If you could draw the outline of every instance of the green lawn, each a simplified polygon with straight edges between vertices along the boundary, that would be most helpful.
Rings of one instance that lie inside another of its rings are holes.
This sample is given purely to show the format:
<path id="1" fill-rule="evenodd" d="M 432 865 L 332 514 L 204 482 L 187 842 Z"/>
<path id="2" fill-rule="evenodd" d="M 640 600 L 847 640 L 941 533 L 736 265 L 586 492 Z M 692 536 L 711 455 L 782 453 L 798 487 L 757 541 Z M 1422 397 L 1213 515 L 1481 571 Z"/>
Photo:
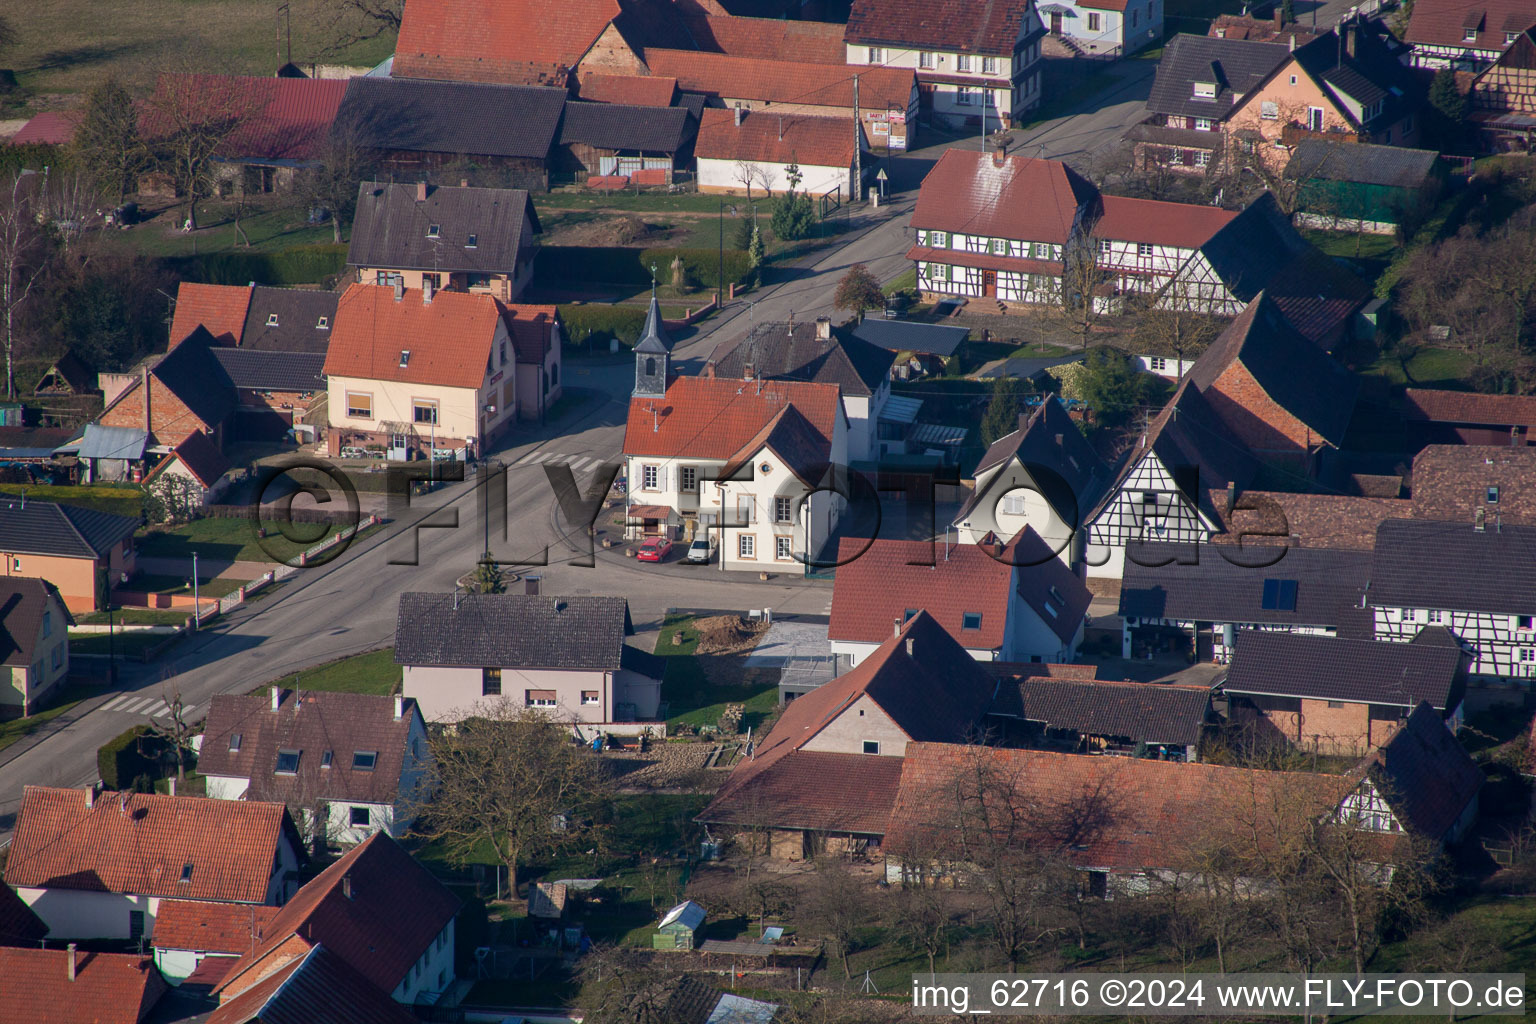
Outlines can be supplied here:
<path id="1" fill-rule="evenodd" d="M 1389 259 L 1399 251 L 1400 247 L 1394 236 L 1343 231 L 1339 232 L 1307 229 L 1301 232 L 1306 239 L 1328 255 L 1353 259 Z"/>
<path id="2" fill-rule="evenodd" d="M 193 552 L 209 558 L 265 562 L 295 562 L 298 554 L 341 529 L 338 525 L 295 523 L 287 527 L 291 540 L 278 531 L 275 524 L 269 524 L 267 538 L 257 538 L 255 525 L 248 519 L 214 518 L 210 517 L 175 527 L 149 527 L 139 535 L 137 546 L 139 554 L 147 557 L 190 558 Z"/>
<path id="3" fill-rule="evenodd" d="M 0 494 L 19 495 L 24 493 L 28 498 L 93 509 L 99 511 L 139 518 L 142 514 L 142 493 L 136 486 L 108 485 L 51 486 L 45 485 L 0 484 Z"/>
<path id="4" fill-rule="evenodd" d="M 393 694 L 399 689 L 402 677 L 401 668 L 394 662 L 393 647 L 352 656 L 309 668 L 277 680 L 275 685 L 286 688 L 335 692 L 378 694 Z M 252 692 L 267 693 L 270 683 Z"/>
<path id="5" fill-rule="evenodd" d="M 69 710 L 81 701 L 97 693 L 97 689 L 84 687 L 65 687 L 53 704 L 27 718 L 0 722 L 0 750 L 35 732 L 39 727 Z"/>
<path id="6" fill-rule="evenodd" d="M 188 578 L 174 575 L 141 574 L 130 579 L 123 589 L 132 592 L 162 595 L 179 594 L 193 595 L 193 591 Z M 201 599 L 221 598 L 237 590 L 246 581 L 214 578 L 205 578 L 200 580 L 196 595 Z"/>
<path id="7" fill-rule="evenodd" d="M 136 631 L 115 634 L 115 643 L 112 635 L 101 633 L 71 633 L 69 639 L 71 654 L 110 655 L 114 650 L 117 656 L 137 657 L 155 646 L 165 643 L 171 638 L 166 634 Z M 190 617 L 190 608 L 182 618 Z"/>
<path id="8" fill-rule="evenodd" d="M 1427 347 L 1416 351 L 1406 365 L 1393 353 L 1383 353 L 1375 361 L 1360 368 L 1360 372 L 1385 377 L 1391 384 L 1418 387 L 1434 387 L 1453 386 L 1464 382 L 1473 361 L 1465 352 Z"/>
<path id="9" fill-rule="evenodd" d="M 75 616 L 77 623 L 83 625 L 127 624 L 140 625 L 180 625 L 187 616 L 187 611 L 138 608 L 118 608 L 112 612 L 110 618 L 108 612 L 94 612 Z"/>
<path id="10" fill-rule="evenodd" d="M 104 235 L 111 244 L 149 256 L 178 257 L 226 251 L 278 251 L 301 246 L 333 243 L 333 231 L 329 224 L 311 225 L 306 222 L 307 208 L 302 205 L 284 205 L 274 209 L 246 208 L 239 222 L 251 244 L 248 248 L 240 239 L 234 225 L 232 204 L 213 200 L 198 204 L 198 232 L 188 234 L 177 229 L 181 206 L 131 230 Z"/>
<path id="11" fill-rule="evenodd" d="M 178 782 L 177 793 L 184 796 L 206 796 L 206 778 L 194 770 L 187 770 L 185 779 Z M 154 784 L 157 793 L 168 794 L 169 790 L 170 778 L 157 779 Z M 174 763 L 171 771 L 174 776 Z"/>
<path id="12" fill-rule="evenodd" d="M 915 291 L 917 286 L 916 267 L 907 270 L 887 284 L 883 286 L 883 290 L 886 295 L 890 295 L 900 291 Z"/>
<path id="13" fill-rule="evenodd" d="M 695 656 L 697 637 L 692 616 L 669 616 L 659 633 L 655 653 L 669 659 L 662 687 L 662 700 L 668 703 L 668 730 L 681 726 L 699 727 L 716 726 L 728 703 L 746 704 L 741 728 L 756 727 L 778 707 L 777 683 L 728 687 L 710 684 Z M 672 645 L 672 635 L 681 630 L 686 640 L 680 647 Z"/>
<path id="14" fill-rule="evenodd" d="M 672 194 L 656 192 L 632 193 L 601 193 L 571 190 L 551 192 L 534 197 L 536 209 L 569 210 L 610 210 L 624 212 L 670 212 L 719 213 L 724 198 L 727 206 L 734 202 L 739 206 L 746 201 L 744 197 L 724 197 L 691 193 Z"/>

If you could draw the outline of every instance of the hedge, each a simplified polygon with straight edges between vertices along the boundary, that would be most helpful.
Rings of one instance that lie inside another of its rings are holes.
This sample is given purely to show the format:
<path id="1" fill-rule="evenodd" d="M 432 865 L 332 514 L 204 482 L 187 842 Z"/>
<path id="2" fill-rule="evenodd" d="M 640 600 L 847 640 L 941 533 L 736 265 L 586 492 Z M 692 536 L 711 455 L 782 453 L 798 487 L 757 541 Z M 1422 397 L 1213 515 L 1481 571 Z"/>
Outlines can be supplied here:
<path id="1" fill-rule="evenodd" d="M 601 346 L 616 338 L 625 346 L 633 346 L 638 339 L 644 323 L 645 313 L 644 309 L 601 304 L 563 305 L 558 308 L 566 336 L 573 345 L 584 346 L 590 343 Z"/>
<path id="2" fill-rule="evenodd" d="M 141 775 L 148 775 L 152 778 L 158 778 L 162 768 L 158 761 L 139 752 L 141 738 L 149 736 L 153 732 L 148 725 L 139 725 L 131 728 L 100 747 L 98 751 L 98 766 L 100 777 L 107 790 L 125 790 L 131 788 L 135 779 Z M 158 737 L 143 744 L 153 751 L 165 743 Z"/>
<path id="3" fill-rule="evenodd" d="M 166 260 L 183 279 L 210 284 L 243 285 L 253 282 L 274 286 L 324 283 L 325 279 L 340 273 L 346 266 L 347 245 L 318 244 L 291 248 L 274 252 L 248 251 L 226 251 Z"/>
<path id="4" fill-rule="evenodd" d="M 535 274 L 546 284 L 560 285 L 575 281 L 643 288 L 651 282 L 651 265 L 656 266 L 656 280 L 664 286 L 671 284 L 671 267 L 674 259 L 681 257 L 691 279 L 702 289 L 711 289 L 719 279 L 722 255 L 718 249 L 698 248 L 658 248 L 640 249 L 619 247 L 545 246 L 540 249 L 535 266 Z M 751 269 L 747 253 L 738 249 L 726 249 L 723 254 L 725 283 L 740 283 L 747 281 Z"/>

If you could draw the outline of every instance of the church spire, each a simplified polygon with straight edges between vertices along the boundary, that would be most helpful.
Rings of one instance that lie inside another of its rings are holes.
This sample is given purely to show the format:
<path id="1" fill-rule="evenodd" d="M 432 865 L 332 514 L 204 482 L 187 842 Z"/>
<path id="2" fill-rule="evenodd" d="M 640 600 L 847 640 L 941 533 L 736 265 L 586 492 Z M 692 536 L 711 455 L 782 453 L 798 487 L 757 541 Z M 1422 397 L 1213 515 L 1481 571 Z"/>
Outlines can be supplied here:
<path id="1" fill-rule="evenodd" d="M 656 296 L 655 265 L 652 268 L 652 293 L 642 333 L 635 347 L 635 376 L 634 395 L 659 396 L 664 395 L 669 380 L 671 340 L 664 325 Z"/>

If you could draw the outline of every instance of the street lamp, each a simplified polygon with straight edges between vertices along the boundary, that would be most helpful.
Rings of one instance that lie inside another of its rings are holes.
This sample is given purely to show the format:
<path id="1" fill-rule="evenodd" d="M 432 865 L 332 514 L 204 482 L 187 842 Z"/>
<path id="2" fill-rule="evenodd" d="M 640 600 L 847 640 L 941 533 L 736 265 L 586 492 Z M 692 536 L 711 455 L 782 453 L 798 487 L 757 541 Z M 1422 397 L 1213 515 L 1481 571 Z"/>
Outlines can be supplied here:
<path id="1" fill-rule="evenodd" d="M 195 549 L 192 553 L 193 569 L 192 582 L 194 597 L 194 605 L 193 627 L 194 632 L 200 627 L 200 606 L 198 576 L 198 556 Z"/>
<path id="2" fill-rule="evenodd" d="M 719 230 L 719 263 L 716 302 L 716 310 L 720 309 L 724 301 L 723 264 L 723 229 L 726 204 L 723 197 L 720 201 Z M 730 208 L 733 218 L 739 214 L 737 208 L 733 203 Z"/>

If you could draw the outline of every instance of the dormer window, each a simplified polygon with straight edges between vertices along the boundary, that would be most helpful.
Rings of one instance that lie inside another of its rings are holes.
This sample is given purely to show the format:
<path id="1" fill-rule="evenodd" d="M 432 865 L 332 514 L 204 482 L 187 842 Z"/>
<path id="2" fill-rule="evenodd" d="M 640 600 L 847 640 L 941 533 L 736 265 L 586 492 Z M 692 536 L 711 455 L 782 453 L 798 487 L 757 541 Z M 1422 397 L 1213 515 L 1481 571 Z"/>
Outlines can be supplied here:
<path id="1" fill-rule="evenodd" d="M 1507 30 L 1504 34 L 1504 40 L 1506 44 L 1510 44 L 1514 42 L 1518 36 L 1518 32 L 1509 32 Z"/>
<path id="2" fill-rule="evenodd" d="M 377 755 L 377 751 L 355 751 L 352 766 L 354 770 L 365 771 L 371 771 L 375 769 Z"/>
<path id="3" fill-rule="evenodd" d="M 285 774 L 296 775 L 298 770 L 301 755 L 301 751 L 296 749 L 280 749 L 277 753 L 275 772 L 279 774 Z"/>
<path id="4" fill-rule="evenodd" d="M 963 613 L 962 626 L 962 630 L 980 630 L 982 622 L 982 613 L 970 612 Z"/>
<path id="5" fill-rule="evenodd" d="M 430 224 L 427 233 L 427 237 L 435 239 L 440 237 L 440 226 L 436 224 Z"/>
<path id="6" fill-rule="evenodd" d="M 1478 34 L 1476 27 L 1471 27 L 1467 28 L 1464 28 L 1463 37 L 1463 41 L 1470 42 L 1475 42 Z"/>
<path id="7" fill-rule="evenodd" d="M 275 327 L 279 325 L 279 318 L 276 312 L 269 314 L 265 324 L 270 327 Z"/>
<path id="8" fill-rule="evenodd" d="M 330 325 L 328 316 L 323 315 L 318 318 L 316 329 L 324 330 L 329 328 Z"/>
<path id="9" fill-rule="evenodd" d="M 472 233 L 468 235 L 465 248 L 477 248 L 477 234 Z"/>
<path id="10" fill-rule="evenodd" d="M 332 767 L 333 761 L 333 750 L 325 750 L 322 756 L 322 768 L 328 768 Z"/>
<path id="11" fill-rule="evenodd" d="M 1193 97 L 1199 99 L 1215 99 L 1217 92 L 1216 84 L 1213 82 L 1195 82 L 1193 86 Z"/>
<path id="12" fill-rule="evenodd" d="M 399 368 L 407 368 L 410 360 L 411 352 L 410 350 L 402 350 L 400 354 L 399 363 Z"/>

